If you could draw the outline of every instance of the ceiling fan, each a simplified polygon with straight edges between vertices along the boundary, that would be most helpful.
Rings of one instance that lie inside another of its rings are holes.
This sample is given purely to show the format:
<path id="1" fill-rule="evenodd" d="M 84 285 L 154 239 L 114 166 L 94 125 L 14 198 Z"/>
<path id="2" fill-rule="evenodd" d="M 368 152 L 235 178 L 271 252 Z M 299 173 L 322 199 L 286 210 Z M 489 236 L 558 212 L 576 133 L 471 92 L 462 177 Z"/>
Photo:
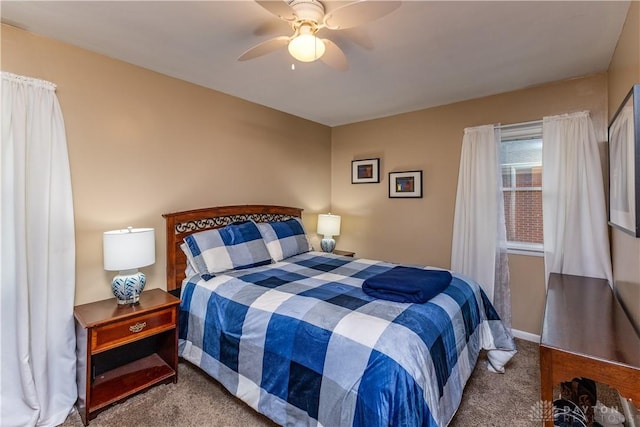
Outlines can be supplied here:
<path id="1" fill-rule="evenodd" d="M 400 6 L 400 1 L 375 1 L 359 0 L 338 7 L 331 11 L 326 11 L 324 4 L 317 0 L 254 0 L 261 6 L 274 15 L 290 24 L 294 33 L 290 36 L 279 36 L 260 43 L 244 52 L 237 60 L 242 61 L 249 60 L 272 52 L 287 46 L 290 54 L 296 59 L 303 62 L 310 62 L 320 59 L 328 65 L 342 71 L 348 70 L 348 63 L 344 51 L 328 38 L 320 39 L 316 35 L 320 29 L 339 30 L 354 27 L 377 19 L 392 12 Z"/>

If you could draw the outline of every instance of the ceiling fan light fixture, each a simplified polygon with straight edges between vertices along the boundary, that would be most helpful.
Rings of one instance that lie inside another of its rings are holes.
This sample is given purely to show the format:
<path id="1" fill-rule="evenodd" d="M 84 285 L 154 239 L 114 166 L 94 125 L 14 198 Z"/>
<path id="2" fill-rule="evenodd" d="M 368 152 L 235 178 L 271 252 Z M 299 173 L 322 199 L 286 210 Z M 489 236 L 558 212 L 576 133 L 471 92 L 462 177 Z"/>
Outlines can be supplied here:
<path id="1" fill-rule="evenodd" d="M 316 37 L 313 33 L 301 31 L 301 33 L 295 37 L 289 42 L 288 47 L 289 53 L 296 59 L 302 62 L 312 62 L 322 57 L 325 52 L 325 46 L 323 41 Z"/>

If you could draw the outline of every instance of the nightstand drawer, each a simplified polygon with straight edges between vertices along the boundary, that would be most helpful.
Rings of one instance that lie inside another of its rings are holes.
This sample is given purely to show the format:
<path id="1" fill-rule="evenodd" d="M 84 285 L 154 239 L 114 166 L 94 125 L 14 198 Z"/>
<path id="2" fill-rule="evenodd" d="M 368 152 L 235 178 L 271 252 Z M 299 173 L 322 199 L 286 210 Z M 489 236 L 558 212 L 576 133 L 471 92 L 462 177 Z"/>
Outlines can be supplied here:
<path id="1" fill-rule="evenodd" d="M 176 312 L 175 308 L 168 308 L 163 310 L 151 312 L 144 315 L 94 328 L 91 333 L 91 352 L 94 353 L 106 350 L 128 342 L 133 341 L 170 329 L 175 328 L 176 322 L 175 314 Z"/>

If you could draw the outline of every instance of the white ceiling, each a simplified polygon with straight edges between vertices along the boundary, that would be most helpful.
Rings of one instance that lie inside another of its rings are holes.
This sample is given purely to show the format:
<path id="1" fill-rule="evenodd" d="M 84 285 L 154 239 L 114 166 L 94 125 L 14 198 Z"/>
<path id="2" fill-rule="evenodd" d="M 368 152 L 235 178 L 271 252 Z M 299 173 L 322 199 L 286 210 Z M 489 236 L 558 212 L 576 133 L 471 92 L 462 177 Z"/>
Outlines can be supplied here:
<path id="1" fill-rule="evenodd" d="M 312 63 L 296 63 L 295 71 L 291 70 L 292 59 L 284 49 L 250 61 L 239 62 L 235 59 L 247 49 L 260 42 L 279 35 L 290 35 L 290 28 L 253 1 L 2 1 L 0 11 L 3 22 L 34 32 L 326 125 L 333 126 L 392 115 L 607 70 L 627 13 L 630 1 L 498 1 L 404 1 L 399 9 L 378 20 L 354 29 L 337 31 L 321 30 L 321 36 L 330 38 L 343 49 L 349 62 L 349 71 L 340 72 L 319 61 Z M 329 11 L 347 2 L 324 1 Z"/>

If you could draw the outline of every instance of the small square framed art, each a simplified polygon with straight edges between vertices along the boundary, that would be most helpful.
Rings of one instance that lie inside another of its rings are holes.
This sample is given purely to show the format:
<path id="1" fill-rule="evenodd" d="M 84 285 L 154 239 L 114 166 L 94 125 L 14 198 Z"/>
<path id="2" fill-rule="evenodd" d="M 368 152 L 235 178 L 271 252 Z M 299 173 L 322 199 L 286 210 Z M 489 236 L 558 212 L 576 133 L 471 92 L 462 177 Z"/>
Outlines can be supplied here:
<path id="1" fill-rule="evenodd" d="M 389 172 L 389 198 L 422 198 L 422 171 L 405 171 L 401 172 Z"/>
<path id="2" fill-rule="evenodd" d="M 352 184 L 371 183 L 380 183 L 379 168 L 380 159 L 378 157 L 373 159 L 368 159 L 352 161 Z"/>

